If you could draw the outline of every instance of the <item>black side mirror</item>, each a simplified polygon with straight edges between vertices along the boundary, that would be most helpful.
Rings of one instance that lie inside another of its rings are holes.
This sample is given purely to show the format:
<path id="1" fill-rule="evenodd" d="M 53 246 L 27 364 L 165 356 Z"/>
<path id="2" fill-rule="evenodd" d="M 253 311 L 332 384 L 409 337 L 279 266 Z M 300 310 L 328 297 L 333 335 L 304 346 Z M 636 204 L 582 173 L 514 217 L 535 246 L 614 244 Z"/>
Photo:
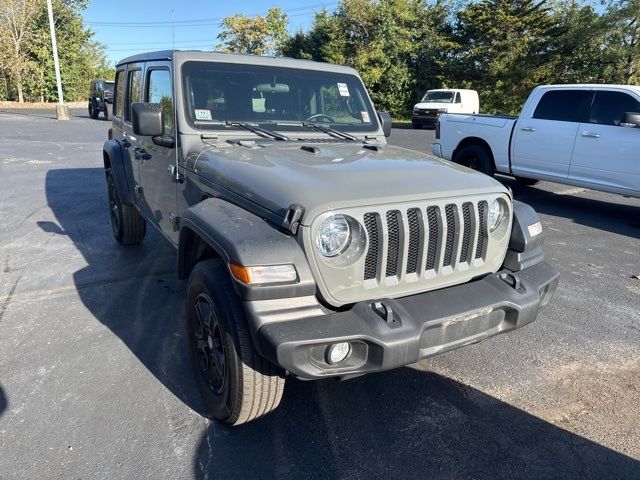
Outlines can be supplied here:
<path id="1" fill-rule="evenodd" d="M 640 113 L 636 112 L 625 112 L 623 122 L 622 120 L 621 126 L 630 127 L 640 127 Z"/>
<path id="2" fill-rule="evenodd" d="M 385 111 L 380 111 L 382 112 L 378 112 L 378 117 L 380 121 L 384 135 L 385 137 L 389 137 L 391 133 L 392 124 L 392 120 L 390 115 L 389 113 Z"/>
<path id="3" fill-rule="evenodd" d="M 164 131 L 163 122 L 163 113 L 161 104 L 136 102 L 131 104 L 131 113 L 132 127 L 134 135 L 150 136 L 154 137 L 163 135 Z"/>

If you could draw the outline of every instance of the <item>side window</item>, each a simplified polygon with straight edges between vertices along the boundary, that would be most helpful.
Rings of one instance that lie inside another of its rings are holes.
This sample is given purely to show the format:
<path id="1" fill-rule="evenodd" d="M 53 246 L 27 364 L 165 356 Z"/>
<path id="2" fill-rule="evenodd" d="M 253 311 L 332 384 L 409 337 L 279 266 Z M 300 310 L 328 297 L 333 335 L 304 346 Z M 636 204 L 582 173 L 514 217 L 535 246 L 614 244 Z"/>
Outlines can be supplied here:
<path id="1" fill-rule="evenodd" d="M 587 113 L 593 96 L 593 92 L 586 90 L 555 90 L 544 93 L 537 106 L 532 118 L 539 119 L 572 122 L 583 122 L 587 117 Z"/>
<path id="2" fill-rule="evenodd" d="M 171 77 L 169 70 L 163 69 L 154 69 L 149 71 L 145 96 L 145 102 L 156 103 L 162 104 L 164 125 L 164 135 L 170 135 L 173 129 L 173 99 Z"/>
<path id="3" fill-rule="evenodd" d="M 125 74 L 125 70 L 119 70 L 116 75 L 116 84 L 114 102 L 114 113 L 116 117 L 122 118 L 124 109 L 123 108 L 124 102 L 125 84 L 124 80 Z"/>
<path id="4" fill-rule="evenodd" d="M 460 92 L 456 92 L 455 101 L 455 103 L 461 103 L 461 99 Z"/>
<path id="5" fill-rule="evenodd" d="M 142 74 L 141 70 L 134 70 L 128 72 L 127 93 L 127 102 L 124 114 L 125 114 L 125 120 L 130 121 L 131 110 L 129 106 L 133 103 L 142 101 Z"/>
<path id="6" fill-rule="evenodd" d="M 625 112 L 640 112 L 640 102 L 624 92 L 604 91 L 597 91 L 594 99 L 589 118 L 589 123 L 619 126 L 623 119 Z"/>

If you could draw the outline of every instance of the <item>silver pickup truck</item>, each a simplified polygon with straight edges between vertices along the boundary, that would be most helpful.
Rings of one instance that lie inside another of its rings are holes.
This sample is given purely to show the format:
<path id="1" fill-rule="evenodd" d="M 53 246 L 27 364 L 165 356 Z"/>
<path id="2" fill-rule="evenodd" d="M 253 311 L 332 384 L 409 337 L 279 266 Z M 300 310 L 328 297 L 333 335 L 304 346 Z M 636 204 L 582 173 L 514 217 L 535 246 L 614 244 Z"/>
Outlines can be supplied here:
<path id="1" fill-rule="evenodd" d="M 304 379 L 343 378 L 399 367 L 530 324 L 551 298 L 559 276 L 543 257 L 541 224 L 533 208 L 514 200 L 506 187 L 485 175 L 434 157 L 385 144 L 391 128 L 389 115 L 375 110 L 359 76 L 352 68 L 300 60 L 211 53 L 162 51 L 130 57 L 117 64 L 112 129 L 102 151 L 114 238 L 124 246 L 142 243 L 148 225 L 158 230 L 176 249 L 178 278 L 187 279 L 186 324 L 197 381 L 211 416 L 231 424 L 241 424 L 268 413 L 280 403 L 286 375 Z"/>

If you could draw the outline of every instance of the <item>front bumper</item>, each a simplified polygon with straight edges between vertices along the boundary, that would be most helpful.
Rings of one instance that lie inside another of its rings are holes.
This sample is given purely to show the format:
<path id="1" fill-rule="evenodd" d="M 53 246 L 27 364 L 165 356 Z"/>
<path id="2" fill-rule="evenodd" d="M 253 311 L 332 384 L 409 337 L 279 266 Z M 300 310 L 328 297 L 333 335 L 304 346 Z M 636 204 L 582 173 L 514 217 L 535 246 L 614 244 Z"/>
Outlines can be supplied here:
<path id="1" fill-rule="evenodd" d="M 384 299 L 378 302 L 368 301 L 355 304 L 350 310 L 288 321 L 263 324 L 257 332 L 259 347 L 264 356 L 299 378 L 310 379 L 332 377 L 346 377 L 404 366 L 434 355 L 474 343 L 495 335 L 519 328 L 535 320 L 540 310 L 550 299 L 557 286 L 559 275 L 546 261 L 517 272 L 502 271 L 469 283 L 398 299 Z M 336 365 L 330 365 L 324 357 L 328 346 L 338 342 L 350 342 L 351 350 L 347 359 Z"/>
<path id="2" fill-rule="evenodd" d="M 439 119 L 439 115 L 420 114 L 418 115 L 412 115 L 411 120 L 414 125 L 429 126 L 433 126 L 435 127 Z"/>

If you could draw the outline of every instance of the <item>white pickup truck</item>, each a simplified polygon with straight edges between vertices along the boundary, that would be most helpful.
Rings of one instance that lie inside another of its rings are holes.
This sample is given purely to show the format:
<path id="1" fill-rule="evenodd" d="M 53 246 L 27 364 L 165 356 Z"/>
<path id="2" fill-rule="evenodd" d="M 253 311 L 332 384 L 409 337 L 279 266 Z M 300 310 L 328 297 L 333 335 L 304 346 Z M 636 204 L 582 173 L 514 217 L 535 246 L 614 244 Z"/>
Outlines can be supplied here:
<path id="1" fill-rule="evenodd" d="M 432 149 L 435 155 L 492 175 L 496 172 L 513 175 L 522 183 L 533 184 L 539 180 L 546 180 L 640 198 L 640 87 L 616 85 L 552 85 L 536 87 L 531 93 L 519 117 L 503 116 L 445 114 L 440 116 Z"/>

